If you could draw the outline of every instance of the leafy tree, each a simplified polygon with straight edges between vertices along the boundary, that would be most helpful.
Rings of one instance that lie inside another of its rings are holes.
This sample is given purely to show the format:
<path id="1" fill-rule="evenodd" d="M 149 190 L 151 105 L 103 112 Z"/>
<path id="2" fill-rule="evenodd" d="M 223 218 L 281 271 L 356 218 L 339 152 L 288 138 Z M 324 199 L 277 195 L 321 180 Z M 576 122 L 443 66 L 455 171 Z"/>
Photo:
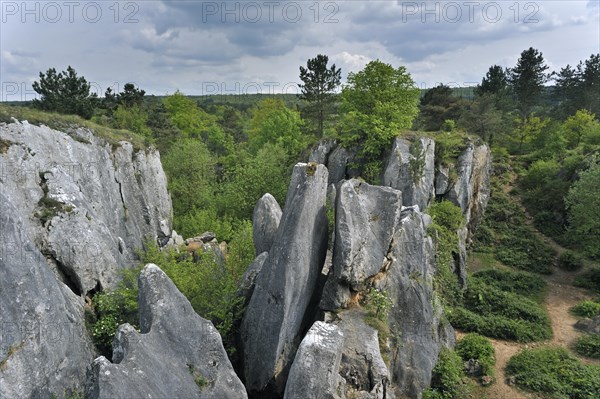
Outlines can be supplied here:
<path id="1" fill-rule="evenodd" d="M 441 84 L 431 89 L 426 91 L 424 95 L 421 99 L 419 109 L 420 111 L 417 123 L 423 129 L 429 131 L 439 131 L 446 120 L 458 120 L 463 110 L 466 106 L 466 101 L 455 96 L 450 87 Z"/>
<path id="2" fill-rule="evenodd" d="M 110 87 L 106 90 L 104 99 L 103 100 L 103 106 L 110 111 L 115 110 L 120 105 L 126 108 L 130 108 L 136 106 L 141 107 L 144 99 L 145 91 L 135 87 L 134 83 L 126 83 L 124 86 L 124 92 L 114 94 Z"/>
<path id="3" fill-rule="evenodd" d="M 540 135 L 544 130 L 548 124 L 548 120 L 544 120 L 537 116 L 531 114 L 530 116 L 522 119 L 517 119 L 517 125 L 514 131 L 514 135 L 518 144 L 518 151 L 521 152 L 523 151 L 523 146 L 527 144 L 532 140 Z"/>
<path id="4" fill-rule="evenodd" d="M 308 102 L 308 105 L 303 109 L 303 113 L 316 122 L 318 135 L 321 137 L 323 133 L 325 121 L 332 112 L 333 105 L 335 101 L 335 95 L 334 91 L 340 86 L 341 80 L 341 69 L 334 64 L 329 68 L 327 67 L 328 61 L 328 56 L 319 54 L 315 58 L 307 60 L 307 67 L 300 66 L 300 78 L 304 83 L 298 85 L 301 90 L 300 98 Z"/>
<path id="5" fill-rule="evenodd" d="M 341 128 L 343 133 L 339 136 L 341 143 L 346 146 L 357 145 L 361 147 L 360 156 L 374 167 L 383 150 L 389 146 L 393 138 L 397 136 L 401 129 L 409 129 L 418 112 L 419 90 L 404 66 L 396 68 L 377 60 L 367 64 L 363 70 L 356 73 L 350 73 L 347 81 L 348 85 L 342 89 L 342 108 L 344 115 Z"/>
<path id="6" fill-rule="evenodd" d="M 502 112 L 496 106 L 496 100 L 494 94 L 489 93 L 478 95 L 475 99 L 461 115 L 457 125 L 466 131 L 477 134 L 488 143 L 492 144 L 495 137 L 503 133 L 505 129 L 505 123 Z"/>
<path id="7" fill-rule="evenodd" d="M 600 208 L 600 171 L 600 164 L 597 158 L 591 160 L 589 169 L 580 172 L 580 179 L 572 185 L 565 200 L 567 205 L 569 220 L 569 231 L 572 241 L 580 246 L 590 256 L 596 258 L 600 258 L 600 247 L 597 242 L 600 242 L 600 216 L 598 212 Z"/>
<path id="8" fill-rule="evenodd" d="M 281 99 L 266 99 L 259 102 L 251 111 L 252 117 L 249 122 L 247 132 L 251 151 L 255 153 L 267 143 L 274 144 L 281 143 L 283 148 L 288 149 L 288 154 L 295 155 L 304 148 L 304 138 L 301 132 L 302 121 L 298 112 L 286 107 L 284 103 Z"/>
<path id="9" fill-rule="evenodd" d="M 600 135 L 600 123 L 595 119 L 595 115 L 586 110 L 580 110 L 568 118 L 563 124 L 563 129 L 568 143 L 571 148 L 577 147 L 581 142 L 586 140 L 586 138 Z"/>
<path id="10" fill-rule="evenodd" d="M 121 129 L 126 129 L 142 135 L 146 137 L 151 137 L 152 131 L 147 125 L 148 113 L 143 110 L 141 106 L 136 104 L 129 107 L 120 104 L 113 113 L 114 127 Z"/>
<path id="11" fill-rule="evenodd" d="M 173 199 L 174 220 L 175 230 L 182 231 L 181 219 L 187 214 L 192 213 L 196 210 L 210 207 L 214 202 L 213 198 L 216 184 L 215 167 L 216 161 L 204 143 L 199 140 L 187 138 L 174 143 L 163 157 L 163 166 L 168 177 L 168 187 Z"/>
<path id="12" fill-rule="evenodd" d="M 233 145 L 233 141 L 231 137 L 226 135 L 218 123 L 216 116 L 209 114 L 197 106 L 195 102 L 177 90 L 173 95 L 167 96 L 163 101 L 166 109 L 171 121 L 181 132 L 184 137 L 203 139 L 209 150 L 219 155 L 224 155 L 231 151 Z"/>
<path id="13" fill-rule="evenodd" d="M 65 114 L 75 114 L 87 119 L 92 117 L 94 106 L 95 94 L 90 94 L 90 85 L 83 76 L 78 77 L 74 68 L 68 66 L 67 71 L 57 73 L 55 68 L 50 68 L 45 74 L 39 73 L 40 80 L 33 83 L 32 87 L 42 98 L 33 100 L 33 105 L 43 110 L 49 111 L 53 111 Z"/>
<path id="14" fill-rule="evenodd" d="M 531 47 L 529 49 L 522 52 L 516 66 L 510 70 L 509 80 L 517 99 L 521 116 L 524 118 L 530 114 L 533 108 L 537 104 L 543 89 L 543 85 L 549 79 L 545 73 L 548 67 L 545 63 L 542 53 Z"/>

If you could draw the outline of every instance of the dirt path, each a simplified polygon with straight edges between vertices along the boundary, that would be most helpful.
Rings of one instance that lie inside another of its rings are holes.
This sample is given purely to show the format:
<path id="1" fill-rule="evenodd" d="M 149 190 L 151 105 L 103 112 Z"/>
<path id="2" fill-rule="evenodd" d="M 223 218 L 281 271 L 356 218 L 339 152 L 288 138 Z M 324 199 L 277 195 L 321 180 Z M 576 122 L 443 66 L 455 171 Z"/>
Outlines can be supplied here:
<path id="1" fill-rule="evenodd" d="M 492 339 L 491 341 L 495 349 L 496 359 L 496 382 L 480 393 L 487 399 L 536 399 L 537 395 L 519 390 L 508 383 L 504 370 L 510 358 L 520 352 L 523 348 L 540 346 L 545 345 L 558 346 L 570 349 L 574 343 L 583 333 L 575 329 L 574 326 L 578 319 L 570 313 L 570 309 L 579 302 L 592 298 L 587 291 L 573 286 L 574 278 L 582 272 L 566 272 L 554 266 L 552 275 L 542 277 L 547 282 L 548 286 L 544 304 L 551 322 L 553 338 L 545 343 L 520 344 L 514 342 Z M 521 206 L 526 216 L 526 223 L 531 226 L 533 233 L 555 251 L 559 255 L 567 250 L 551 238 L 544 235 L 534 226 L 532 217 L 528 214 L 519 197 L 513 196 Z M 513 175 L 510 182 L 504 186 L 504 191 L 508 194 L 514 186 L 515 179 Z M 600 361 L 583 358 L 572 352 L 576 356 L 585 363 L 593 363 L 600 364 Z M 586 266 L 591 266 L 593 262 L 586 262 Z"/>

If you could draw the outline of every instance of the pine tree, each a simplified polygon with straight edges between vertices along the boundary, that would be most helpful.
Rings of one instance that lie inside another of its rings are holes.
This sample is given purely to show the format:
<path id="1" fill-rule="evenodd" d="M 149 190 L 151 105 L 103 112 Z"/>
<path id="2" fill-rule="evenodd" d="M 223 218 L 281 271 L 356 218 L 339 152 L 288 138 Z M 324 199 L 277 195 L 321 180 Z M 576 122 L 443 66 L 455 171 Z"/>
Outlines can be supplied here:
<path id="1" fill-rule="evenodd" d="M 335 63 L 328 69 L 328 56 L 319 54 L 315 58 L 307 60 L 307 68 L 300 66 L 300 78 L 304 84 L 299 84 L 301 91 L 300 98 L 308 103 L 302 111 L 305 116 L 313 120 L 316 124 L 319 137 L 323 135 L 324 126 L 326 121 L 332 112 L 335 99 L 335 90 L 340 86 L 341 80 L 341 68 L 336 68 Z"/>
<path id="2" fill-rule="evenodd" d="M 522 52 L 516 66 L 510 70 L 509 80 L 516 97 L 520 113 L 523 118 L 527 117 L 538 102 L 544 86 L 548 79 L 548 75 L 544 72 L 549 68 L 545 63 L 542 53 L 531 47 L 529 49 Z"/>

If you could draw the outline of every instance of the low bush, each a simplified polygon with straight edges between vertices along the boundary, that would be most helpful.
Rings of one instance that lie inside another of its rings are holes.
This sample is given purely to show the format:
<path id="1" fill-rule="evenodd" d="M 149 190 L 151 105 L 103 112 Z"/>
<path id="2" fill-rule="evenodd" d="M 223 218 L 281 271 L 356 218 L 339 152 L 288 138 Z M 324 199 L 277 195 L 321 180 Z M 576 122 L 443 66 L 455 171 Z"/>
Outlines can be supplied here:
<path id="1" fill-rule="evenodd" d="M 455 348 L 456 353 L 461 357 L 463 361 L 468 361 L 471 359 L 478 361 L 482 368 L 482 376 L 494 376 L 494 366 L 496 362 L 495 357 L 495 352 L 491 341 L 487 338 L 476 333 L 469 333 L 462 338 L 457 344 Z"/>
<path id="2" fill-rule="evenodd" d="M 583 267 L 583 257 L 573 251 L 566 251 L 560 255 L 558 259 L 558 264 L 561 269 L 568 271 L 577 271 Z"/>
<path id="3" fill-rule="evenodd" d="M 125 269 L 122 273 L 122 279 L 115 290 L 96 293 L 92 299 L 93 309 L 86 311 L 86 324 L 91 334 L 94 343 L 102 355 L 110 359 L 112 358 L 112 343 L 118 326 L 125 323 L 130 323 L 135 329 L 139 328 L 138 311 L 138 292 L 137 277 L 141 269 L 141 267 L 133 269 Z"/>
<path id="4" fill-rule="evenodd" d="M 562 348 L 547 348 L 526 349 L 511 358 L 508 363 L 506 369 L 507 376 L 513 378 L 518 386 L 542 394 L 546 397 L 560 399 L 596 399 L 600 397 L 600 367 L 583 364 Z"/>
<path id="5" fill-rule="evenodd" d="M 593 268 L 579 275 L 574 282 L 576 286 L 592 290 L 596 292 L 600 292 L 600 268 Z"/>
<path id="6" fill-rule="evenodd" d="M 492 315 L 499 316 L 511 319 L 518 319 L 546 326 L 549 326 L 549 320 L 547 315 L 541 306 L 535 302 L 523 296 L 509 292 L 503 291 L 495 287 L 470 278 L 467 290 L 464 295 L 464 307 L 472 311 L 481 315 Z"/>
<path id="7" fill-rule="evenodd" d="M 594 317 L 600 314 L 600 303 L 592 301 L 586 300 L 579 303 L 571 308 L 571 312 L 575 315 L 581 317 L 585 317 L 589 318 Z"/>
<path id="8" fill-rule="evenodd" d="M 546 283 L 542 278 L 534 274 L 526 272 L 502 270 L 496 269 L 487 269 L 476 272 L 472 276 L 472 280 L 480 281 L 486 284 L 497 288 L 503 291 L 510 292 L 528 297 L 537 300 L 542 299 L 546 289 Z"/>
<path id="9" fill-rule="evenodd" d="M 596 359 L 600 359 L 600 334 L 591 334 L 580 337 L 576 342 L 574 348 L 577 353 L 583 356 Z"/>
<path id="10" fill-rule="evenodd" d="M 527 342 L 542 341 L 552 337 L 552 332 L 550 326 L 523 320 L 494 315 L 481 315 L 464 308 L 457 307 L 448 310 L 447 315 L 448 319 L 452 326 L 466 332 L 476 332 L 485 336 L 521 342 Z"/>
<path id="11" fill-rule="evenodd" d="M 463 362 L 460 356 L 454 351 L 448 349 L 444 349 L 439 353 L 438 361 L 432 372 L 432 377 L 431 388 L 427 389 L 423 394 L 423 399 L 459 399 L 468 397 L 469 386 L 465 381 L 465 375 L 463 369 Z"/>

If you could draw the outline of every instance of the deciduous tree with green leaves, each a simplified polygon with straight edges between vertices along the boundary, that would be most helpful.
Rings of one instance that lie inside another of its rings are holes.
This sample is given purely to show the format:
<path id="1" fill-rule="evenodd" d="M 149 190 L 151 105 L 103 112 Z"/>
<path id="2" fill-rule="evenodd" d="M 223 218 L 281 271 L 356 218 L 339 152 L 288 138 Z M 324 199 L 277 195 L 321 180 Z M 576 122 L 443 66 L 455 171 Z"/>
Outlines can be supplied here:
<path id="1" fill-rule="evenodd" d="M 300 78 L 303 83 L 298 85 L 301 90 L 300 98 L 306 101 L 307 105 L 303 108 L 302 112 L 309 119 L 315 122 L 318 136 L 321 137 L 323 134 L 325 123 L 333 111 L 335 99 L 335 90 L 341 85 L 341 68 L 336 68 L 335 64 L 328 68 L 327 65 L 329 60 L 327 55 L 323 55 L 319 54 L 314 58 L 308 60 L 306 69 L 300 65 Z"/>
<path id="2" fill-rule="evenodd" d="M 374 168 L 383 150 L 389 147 L 393 138 L 397 136 L 401 130 L 410 128 L 414 119 L 417 115 L 420 92 L 404 65 L 396 68 L 381 61 L 377 60 L 369 62 L 362 71 L 349 74 L 346 87 L 342 89 L 342 110 L 344 114 L 341 126 L 340 142 L 345 146 L 360 145 L 360 157 Z"/>

